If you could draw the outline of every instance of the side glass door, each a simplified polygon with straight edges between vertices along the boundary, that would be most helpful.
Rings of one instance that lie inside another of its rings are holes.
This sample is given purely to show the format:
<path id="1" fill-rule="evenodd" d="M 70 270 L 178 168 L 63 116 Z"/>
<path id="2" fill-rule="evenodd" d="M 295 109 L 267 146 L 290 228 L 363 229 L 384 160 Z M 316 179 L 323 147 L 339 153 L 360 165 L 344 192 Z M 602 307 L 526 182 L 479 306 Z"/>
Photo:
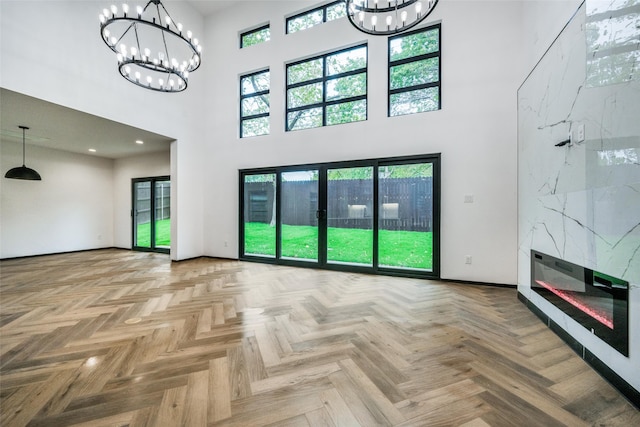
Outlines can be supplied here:
<path id="1" fill-rule="evenodd" d="M 243 209 L 242 215 L 241 234 L 242 255 L 269 258 L 276 258 L 276 173 L 248 173 L 241 176 L 243 192 L 241 196 Z"/>
<path id="2" fill-rule="evenodd" d="M 373 174 L 373 166 L 327 169 L 327 240 L 326 255 L 327 263 L 366 266 L 373 266 L 374 195 Z"/>
<path id="3" fill-rule="evenodd" d="M 280 173 L 280 207 L 279 211 L 280 235 L 280 259 L 313 262 L 317 263 L 319 254 L 319 221 L 323 216 L 323 212 L 319 208 L 319 169 L 312 169 L 284 171 Z"/>
<path id="4" fill-rule="evenodd" d="M 171 244 L 171 213 L 170 209 L 171 201 L 171 185 L 169 177 L 136 178 L 132 180 L 132 249 L 142 251 L 149 251 L 169 253 Z"/>
<path id="5" fill-rule="evenodd" d="M 378 166 L 378 264 L 380 268 L 392 269 L 433 271 L 434 237 L 434 164 L 430 162 L 405 163 L 386 163 Z"/>
<path id="6" fill-rule="evenodd" d="M 151 249 L 151 213 L 151 181 L 133 181 L 133 247 L 141 249 Z"/>
<path id="7" fill-rule="evenodd" d="M 155 219 L 154 224 L 155 230 L 153 247 L 158 249 L 170 250 L 171 234 L 170 224 L 171 220 L 170 204 L 171 198 L 171 186 L 169 180 L 156 180 L 154 190 L 154 207 Z"/>

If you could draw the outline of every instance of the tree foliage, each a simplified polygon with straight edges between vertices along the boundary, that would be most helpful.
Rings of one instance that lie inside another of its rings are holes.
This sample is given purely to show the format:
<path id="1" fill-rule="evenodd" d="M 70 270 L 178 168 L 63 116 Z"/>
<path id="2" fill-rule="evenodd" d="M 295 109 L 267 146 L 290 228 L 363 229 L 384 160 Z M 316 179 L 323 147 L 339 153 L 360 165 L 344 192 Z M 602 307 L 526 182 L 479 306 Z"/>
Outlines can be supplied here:
<path id="1" fill-rule="evenodd" d="M 241 44 L 242 48 L 247 47 L 261 43 L 270 40 L 270 28 L 266 27 L 258 30 L 247 33 L 242 35 Z"/>
<path id="2" fill-rule="evenodd" d="M 435 110 L 439 108 L 439 91 L 437 87 L 421 88 L 415 86 L 439 82 L 440 78 L 439 74 L 440 64 L 439 56 L 428 56 L 439 51 L 439 28 L 432 28 L 424 31 L 404 36 L 392 38 L 389 45 L 389 56 L 391 65 L 389 70 L 390 82 L 390 90 L 401 90 L 389 96 L 389 114 L 394 116 Z"/>

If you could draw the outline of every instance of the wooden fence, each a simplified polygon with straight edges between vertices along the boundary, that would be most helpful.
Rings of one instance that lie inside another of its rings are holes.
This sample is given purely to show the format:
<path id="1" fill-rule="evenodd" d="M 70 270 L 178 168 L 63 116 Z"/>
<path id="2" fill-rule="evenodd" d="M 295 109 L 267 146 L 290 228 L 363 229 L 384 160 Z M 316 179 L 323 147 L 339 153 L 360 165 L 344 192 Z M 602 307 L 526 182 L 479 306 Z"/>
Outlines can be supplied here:
<path id="1" fill-rule="evenodd" d="M 433 205 L 432 178 L 389 178 L 380 181 L 379 196 L 379 220 L 381 229 L 415 231 L 431 231 L 433 223 L 432 212 Z M 328 195 L 327 218 L 329 227 L 371 229 L 373 220 L 373 187 L 370 180 L 355 180 L 334 180 L 328 182 Z M 292 181 L 282 183 L 281 206 L 282 223 L 289 225 L 317 225 L 316 213 L 318 205 L 317 181 Z M 245 221 L 271 223 L 273 214 L 274 183 L 246 183 L 244 192 L 245 214 Z"/>

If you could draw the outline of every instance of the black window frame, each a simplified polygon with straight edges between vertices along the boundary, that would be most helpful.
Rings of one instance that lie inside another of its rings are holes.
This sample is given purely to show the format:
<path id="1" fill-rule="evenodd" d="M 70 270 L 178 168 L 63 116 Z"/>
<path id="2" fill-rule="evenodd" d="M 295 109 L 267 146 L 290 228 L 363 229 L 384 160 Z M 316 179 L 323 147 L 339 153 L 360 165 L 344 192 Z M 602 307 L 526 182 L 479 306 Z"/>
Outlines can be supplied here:
<path id="1" fill-rule="evenodd" d="M 251 135 L 247 136 L 243 135 L 243 125 L 244 121 L 249 120 L 271 116 L 270 115 L 271 108 L 269 103 L 269 111 L 266 113 L 262 113 L 245 116 L 243 116 L 243 111 L 242 106 L 245 99 L 266 95 L 270 95 L 270 87 L 271 77 L 269 67 L 264 69 L 246 74 L 240 75 L 239 84 L 239 96 L 240 94 L 239 109 L 240 121 L 239 132 L 240 138 L 244 138 L 262 136 L 270 134 L 270 128 L 268 133 L 259 135 Z M 246 78 L 257 75 L 263 74 L 264 73 L 269 73 L 269 89 L 248 94 L 243 94 L 242 81 Z"/>
<path id="2" fill-rule="evenodd" d="M 239 237 L 238 258 L 243 261 L 329 270 L 426 279 L 440 279 L 441 267 L 441 164 L 441 153 L 419 155 L 340 161 L 294 165 L 284 165 L 261 168 L 239 169 L 238 174 L 239 183 L 238 188 L 239 215 L 238 228 Z M 282 190 L 282 173 L 307 169 L 315 169 L 319 171 L 318 183 L 319 187 L 318 212 L 325 208 L 327 201 L 327 170 L 341 168 L 366 167 L 373 166 L 373 265 L 365 265 L 328 263 L 324 249 L 327 243 L 327 236 L 321 231 L 327 227 L 322 221 L 326 221 L 326 210 L 319 216 L 318 259 L 313 262 L 282 257 L 281 250 L 282 235 L 281 224 L 282 208 L 281 204 Z M 432 236 L 432 266 L 431 271 L 411 268 L 396 268 L 379 264 L 379 208 L 379 171 L 381 167 L 415 163 L 426 162 L 433 164 L 432 181 L 432 195 L 433 199 L 432 212 L 433 223 Z M 271 174 L 275 175 L 274 197 L 276 205 L 274 221 L 276 225 L 275 236 L 275 255 L 261 255 L 245 253 L 245 176 Z"/>
<path id="3" fill-rule="evenodd" d="M 442 36 L 441 23 L 437 23 L 432 25 L 398 35 L 388 37 L 387 55 L 388 59 L 388 67 L 387 65 L 388 77 L 387 117 L 396 117 L 406 115 L 424 113 L 432 111 L 437 111 L 442 109 L 442 60 L 441 56 L 442 46 Z M 409 86 L 401 88 L 391 89 L 391 71 L 392 67 L 396 66 L 428 59 L 438 58 L 438 78 L 437 82 L 426 83 L 422 84 Z M 391 99 L 392 95 L 424 89 L 432 88 L 438 87 L 438 106 L 436 110 L 431 110 L 414 113 L 410 113 L 398 115 L 391 115 Z M 438 50 L 435 52 L 414 56 L 393 61 L 391 59 L 391 44 L 393 40 L 402 38 L 420 33 L 424 33 L 435 30 L 436 28 L 438 32 Z"/>
<path id="4" fill-rule="evenodd" d="M 323 17 L 322 21 L 314 26 L 322 24 L 327 22 L 327 10 L 331 7 L 340 3 L 345 3 L 345 12 L 346 10 L 346 2 L 343 0 L 337 0 L 322 5 L 317 7 L 312 8 L 288 17 L 285 20 L 285 34 L 291 34 L 305 30 L 300 30 L 292 32 L 289 31 L 289 22 L 306 15 L 312 14 L 320 10 L 323 12 Z"/>
<path id="5" fill-rule="evenodd" d="M 257 33 L 266 29 L 269 29 L 269 33 L 270 31 L 270 23 L 267 23 L 267 24 L 256 27 L 246 31 L 240 33 L 239 42 L 239 48 L 241 49 L 247 47 L 254 46 L 256 45 L 245 46 L 243 42 L 245 36 L 255 33 Z M 269 34 L 269 40 L 265 40 L 265 42 L 270 40 L 270 35 L 272 34 Z"/>
<path id="6" fill-rule="evenodd" d="M 285 71 L 285 95 L 286 99 L 285 118 L 285 132 L 293 131 L 289 127 L 289 114 L 293 112 L 313 109 L 318 108 L 322 108 L 322 125 L 317 127 L 298 129 L 296 130 L 314 129 L 327 126 L 326 113 L 327 107 L 334 105 L 363 100 L 366 101 L 365 119 L 357 121 L 364 121 L 368 120 L 368 110 L 369 106 L 368 99 L 368 59 L 369 55 L 368 46 L 366 42 L 354 46 L 333 51 L 323 54 L 286 64 Z M 365 72 L 365 94 L 361 95 L 331 100 L 327 102 L 326 89 L 327 82 L 341 78 L 360 74 Z M 339 54 L 353 50 L 361 49 L 365 47 L 365 54 L 366 66 L 361 68 L 327 76 L 327 58 Z M 289 90 L 316 83 L 322 83 L 322 101 L 317 103 L 291 108 L 289 106 Z M 322 77 L 289 84 L 289 68 L 293 66 L 312 61 L 322 59 Z M 356 122 L 345 122 L 338 124 L 352 123 Z"/>

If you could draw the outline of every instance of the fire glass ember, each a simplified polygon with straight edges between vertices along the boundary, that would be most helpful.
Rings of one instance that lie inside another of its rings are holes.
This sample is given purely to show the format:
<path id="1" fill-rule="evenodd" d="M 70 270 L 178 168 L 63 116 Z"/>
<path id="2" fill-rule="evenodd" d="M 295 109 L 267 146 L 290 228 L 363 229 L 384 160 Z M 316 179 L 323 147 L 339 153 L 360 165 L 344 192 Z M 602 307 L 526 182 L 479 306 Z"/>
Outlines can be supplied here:
<path id="1" fill-rule="evenodd" d="M 629 283 L 623 280 L 532 250 L 531 263 L 532 278 L 531 282 L 532 290 L 543 297 L 587 329 L 624 355 L 628 357 L 628 293 Z"/>

